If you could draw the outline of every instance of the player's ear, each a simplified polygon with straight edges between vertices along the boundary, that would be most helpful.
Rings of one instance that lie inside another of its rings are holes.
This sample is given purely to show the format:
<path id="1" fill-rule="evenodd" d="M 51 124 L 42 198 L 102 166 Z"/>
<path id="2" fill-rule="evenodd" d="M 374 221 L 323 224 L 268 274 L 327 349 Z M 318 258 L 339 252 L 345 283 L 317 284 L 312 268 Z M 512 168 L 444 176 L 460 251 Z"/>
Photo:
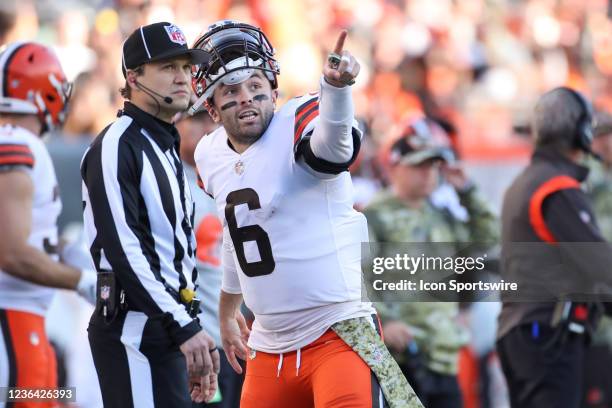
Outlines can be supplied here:
<path id="1" fill-rule="evenodd" d="M 205 104 L 206 109 L 211 117 L 215 123 L 220 123 L 221 118 L 220 117 L 219 113 L 214 104 L 211 100 L 210 102 L 206 101 Z"/>
<path id="2" fill-rule="evenodd" d="M 272 102 L 276 107 L 276 103 L 278 98 L 279 93 L 277 89 L 273 89 L 272 92 Z"/>

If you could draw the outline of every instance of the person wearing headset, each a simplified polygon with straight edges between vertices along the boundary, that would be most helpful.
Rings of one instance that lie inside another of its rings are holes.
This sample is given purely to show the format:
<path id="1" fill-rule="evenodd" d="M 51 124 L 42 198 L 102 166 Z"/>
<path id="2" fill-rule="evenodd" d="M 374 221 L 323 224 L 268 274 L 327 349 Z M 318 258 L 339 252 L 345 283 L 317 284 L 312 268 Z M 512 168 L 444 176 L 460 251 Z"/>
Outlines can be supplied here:
<path id="1" fill-rule="evenodd" d="M 590 103 L 579 93 L 567 87 L 558 87 L 544 94 L 536 104 L 532 126 L 535 142 L 535 150 L 529 164 L 506 191 L 502 209 L 501 276 L 507 282 L 516 282 L 519 288 L 518 294 L 501 293 L 502 309 L 499 319 L 497 347 L 509 390 L 511 406 L 523 408 L 540 407 L 576 408 L 580 406 L 584 356 L 587 345 L 603 311 L 609 312 L 609 305 L 600 301 L 611 298 L 612 288 L 609 267 L 612 263 L 612 249 L 600 232 L 590 200 L 581 187 L 588 174 L 588 169 L 580 164 L 585 154 L 591 154 L 593 112 Z"/>
<path id="2" fill-rule="evenodd" d="M 123 43 L 122 66 L 127 85 L 120 91 L 127 100 L 118 118 L 98 135 L 85 154 L 82 163 L 84 222 L 92 258 L 98 272 L 98 288 L 97 305 L 88 328 L 90 343 L 105 407 L 124 407 L 142 404 L 152 407 L 191 407 L 192 399 L 197 402 L 208 401 L 216 394 L 219 354 L 213 340 L 203 329 L 198 321 L 199 301 L 195 296 L 197 273 L 195 267 L 195 238 L 193 230 L 194 206 L 180 156 L 179 135 L 172 122 L 175 115 L 188 108 L 191 94 L 191 66 L 208 60 L 208 54 L 201 50 L 188 49 L 185 36 L 175 24 L 161 22 L 137 28 Z"/>

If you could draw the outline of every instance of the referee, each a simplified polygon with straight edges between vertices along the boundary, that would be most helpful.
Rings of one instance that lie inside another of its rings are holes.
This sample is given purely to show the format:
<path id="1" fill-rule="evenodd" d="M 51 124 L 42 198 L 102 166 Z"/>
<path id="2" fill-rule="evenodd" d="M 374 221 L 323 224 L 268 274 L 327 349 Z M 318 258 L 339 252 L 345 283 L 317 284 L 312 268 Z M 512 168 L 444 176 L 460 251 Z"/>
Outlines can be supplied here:
<path id="1" fill-rule="evenodd" d="M 212 338 L 204 332 L 196 318 L 200 303 L 194 296 L 196 273 L 194 256 L 195 242 L 192 226 L 194 206 L 179 156 L 179 135 L 171 120 L 176 113 L 187 109 L 191 92 L 191 65 L 205 62 L 209 55 L 202 51 L 188 49 L 185 37 L 177 26 L 165 22 L 139 27 L 123 43 L 122 66 L 126 82 L 120 93 L 127 100 L 117 120 L 102 131 L 85 154 L 81 167 L 83 181 L 84 219 L 91 252 L 98 274 L 97 306 L 88 326 L 89 338 L 105 407 L 191 407 L 191 399 L 197 402 L 211 399 L 216 391 L 219 356 Z"/>

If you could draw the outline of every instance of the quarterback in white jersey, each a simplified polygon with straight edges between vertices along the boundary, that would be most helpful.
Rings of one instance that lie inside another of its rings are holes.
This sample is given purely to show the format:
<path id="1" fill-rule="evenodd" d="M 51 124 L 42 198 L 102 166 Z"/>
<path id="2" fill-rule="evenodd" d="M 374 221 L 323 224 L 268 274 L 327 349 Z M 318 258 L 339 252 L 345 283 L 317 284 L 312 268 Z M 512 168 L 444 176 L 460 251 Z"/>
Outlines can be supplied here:
<path id="1" fill-rule="evenodd" d="M 61 125 L 70 91 L 70 87 L 56 57 L 50 49 L 35 43 L 12 43 L 0 53 L 0 140 L 0 224 L 2 228 L 0 239 L 0 391 L 8 387 L 31 388 L 57 388 L 57 372 L 54 353 L 46 337 L 44 329 L 44 317 L 53 297 L 53 288 L 75 289 L 91 303 L 95 297 L 95 273 L 83 266 L 82 257 L 71 248 L 71 255 L 58 245 L 57 218 L 61 210 L 58 187 L 52 160 L 39 136 L 48 129 Z M 43 403 L 35 402 L 36 407 L 57 407 L 57 402 L 50 401 Z M 5 395 L 0 395 L 0 408 L 4 407 Z M 25 402 L 19 406 L 30 407 L 30 402 Z"/>
<path id="2" fill-rule="evenodd" d="M 318 122 L 318 96 L 307 95 L 288 102 L 275 114 L 263 135 L 240 155 L 229 146 L 226 130 L 222 127 L 202 139 L 195 153 L 196 160 L 205 191 L 215 198 L 218 212 L 224 220 L 224 268 L 223 292 L 243 295 L 245 302 L 256 316 L 249 342 L 250 347 L 272 353 L 293 351 L 317 339 L 335 322 L 353 317 L 371 315 L 373 311 L 369 302 L 361 302 L 361 242 L 367 242 L 367 226 L 364 216 L 352 208 L 352 186 L 349 173 L 344 171 L 333 177 L 322 177 L 310 169 L 303 159 L 296 159 L 295 146 L 312 131 Z M 353 131 L 355 146 L 359 146 L 360 133 L 355 124 Z"/>
<path id="3" fill-rule="evenodd" d="M 194 45 L 213 55 L 210 62 L 201 66 L 194 76 L 195 90 L 199 98 L 192 110 L 205 101 L 212 118 L 224 126 L 201 139 L 194 153 L 202 188 L 215 199 L 219 215 L 223 222 L 223 280 L 220 304 L 220 323 L 224 350 L 235 369 L 240 371 L 235 355 L 246 358 L 243 340 L 249 333 L 237 308 L 243 299 L 256 316 L 247 342 L 250 350 L 241 407 L 267 407 L 320 405 L 334 407 L 342 401 L 352 407 L 372 407 L 383 399 L 366 357 L 355 352 L 360 346 L 386 353 L 373 325 L 375 313 L 371 303 L 361 299 L 361 244 L 368 241 L 366 218 L 353 209 L 351 180 L 348 169 L 359 151 L 361 134 L 354 119 L 351 86 L 359 71 L 359 64 L 351 54 L 342 50 L 347 32 L 341 33 L 328 65 L 324 66 L 320 92 L 292 99 L 275 113 L 278 66 L 272 57 L 273 49 L 264 34 L 256 27 L 232 21 L 223 21 L 213 25 Z M 365 342 L 350 341 L 361 333 Z M 295 370 L 283 370 L 284 364 L 295 365 Z M 352 382 L 342 381 L 350 374 Z"/>

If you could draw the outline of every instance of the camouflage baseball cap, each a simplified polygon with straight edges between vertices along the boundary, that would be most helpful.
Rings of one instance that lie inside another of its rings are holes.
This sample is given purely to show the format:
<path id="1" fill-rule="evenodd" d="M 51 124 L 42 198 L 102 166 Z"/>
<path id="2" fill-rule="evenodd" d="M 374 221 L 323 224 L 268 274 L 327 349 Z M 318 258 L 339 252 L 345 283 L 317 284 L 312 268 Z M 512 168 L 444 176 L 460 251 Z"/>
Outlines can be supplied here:
<path id="1" fill-rule="evenodd" d="M 454 160 L 454 155 L 450 147 L 436 140 L 432 134 L 431 124 L 428 119 L 422 118 L 409 124 L 405 129 L 401 136 L 392 145 L 390 149 L 390 156 L 389 161 L 391 165 L 401 164 L 412 166 L 418 165 L 428 160 L 440 160 L 450 162 Z"/>

